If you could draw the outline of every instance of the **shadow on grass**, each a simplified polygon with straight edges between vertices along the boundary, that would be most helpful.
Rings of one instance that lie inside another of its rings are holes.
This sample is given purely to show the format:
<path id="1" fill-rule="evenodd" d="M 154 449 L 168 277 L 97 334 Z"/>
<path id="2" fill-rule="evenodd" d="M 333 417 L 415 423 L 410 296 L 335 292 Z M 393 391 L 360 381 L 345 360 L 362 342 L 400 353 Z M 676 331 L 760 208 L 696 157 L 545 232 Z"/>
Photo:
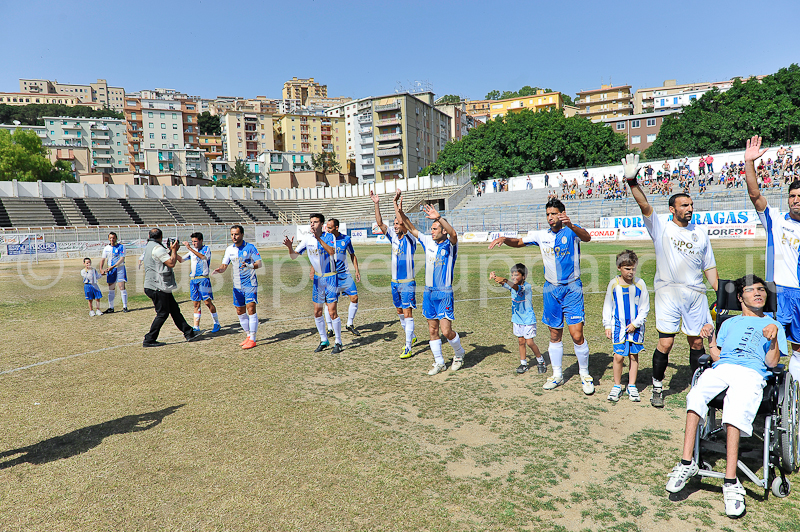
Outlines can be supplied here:
<path id="1" fill-rule="evenodd" d="M 259 343 L 266 345 L 280 342 L 285 340 L 300 339 L 303 337 L 312 335 L 316 335 L 319 333 L 315 327 L 313 328 L 297 329 L 295 330 L 279 332 L 272 336 L 265 339 Z M 241 328 L 238 332 L 242 333 Z M 238 331 L 234 331 L 235 334 Z"/>
<path id="2" fill-rule="evenodd" d="M 86 452 L 100 445 L 105 438 L 113 435 L 137 432 L 148 430 L 161 423 L 166 416 L 171 414 L 185 405 L 181 404 L 153 412 L 136 415 L 131 415 L 76 430 L 61 436 L 54 437 L 29 446 L 0 453 L 0 459 L 21 454 L 22 456 L 0 463 L 0 469 L 6 469 L 24 463 L 37 464 L 43 464 L 57 460 L 69 458 Z"/>
<path id="3" fill-rule="evenodd" d="M 463 368 L 471 368 L 476 366 L 482 362 L 486 357 L 501 353 L 511 353 L 504 344 L 498 344 L 491 346 L 483 346 L 475 344 L 469 344 L 472 349 L 466 351 Z M 459 336 L 463 335 L 459 332 Z"/>
<path id="4" fill-rule="evenodd" d="M 669 388 L 664 390 L 664 397 L 683 392 L 690 387 L 692 377 L 693 373 L 689 365 L 688 361 L 681 364 L 673 375 L 670 381 Z M 668 366 L 675 367 L 675 364 L 670 363 Z"/>
<path id="5" fill-rule="evenodd" d="M 400 330 L 399 325 L 399 320 L 392 320 L 390 321 L 384 321 L 374 322 L 366 324 L 356 326 L 358 332 L 363 333 L 377 332 L 383 330 L 385 327 L 390 326 L 397 324 L 398 326 L 398 330 Z"/>

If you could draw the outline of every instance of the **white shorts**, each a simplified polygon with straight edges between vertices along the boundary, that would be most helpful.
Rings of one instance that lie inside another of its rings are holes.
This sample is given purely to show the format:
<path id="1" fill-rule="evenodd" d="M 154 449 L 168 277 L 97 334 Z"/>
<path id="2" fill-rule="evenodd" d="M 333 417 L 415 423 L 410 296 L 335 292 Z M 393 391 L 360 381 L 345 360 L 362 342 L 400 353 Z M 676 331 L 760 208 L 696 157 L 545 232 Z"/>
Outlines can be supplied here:
<path id="1" fill-rule="evenodd" d="M 521 338 L 530 339 L 535 338 L 536 334 L 536 324 L 526 324 L 528 325 L 513 323 L 513 333 L 516 337 Z"/>
<path id="2" fill-rule="evenodd" d="M 708 411 L 708 403 L 722 391 L 728 387 L 724 400 L 722 423 L 734 426 L 740 430 L 743 437 L 749 437 L 752 432 L 752 423 L 762 401 L 763 389 L 766 383 L 764 377 L 753 369 L 730 363 L 725 363 L 706 370 L 701 374 L 696 384 L 687 395 L 687 411 L 694 411 L 704 420 Z"/>
<path id="3" fill-rule="evenodd" d="M 676 334 L 680 331 L 689 336 L 699 336 L 702 327 L 707 324 L 713 324 L 710 313 L 708 300 L 705 294 L 688 288 L 676 286 L 666 286 L 655 291 L 655 302 L 656 328 L 660 333 Z"/>

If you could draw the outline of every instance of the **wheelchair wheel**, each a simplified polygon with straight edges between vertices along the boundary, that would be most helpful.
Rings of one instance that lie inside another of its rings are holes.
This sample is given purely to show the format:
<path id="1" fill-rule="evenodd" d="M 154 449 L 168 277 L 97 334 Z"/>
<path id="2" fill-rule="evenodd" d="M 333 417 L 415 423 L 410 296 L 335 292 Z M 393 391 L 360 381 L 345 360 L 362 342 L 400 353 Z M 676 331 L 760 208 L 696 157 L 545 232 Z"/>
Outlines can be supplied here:
<path id="1" fill-rule="evenodd" d="M 774 495 L 780 498 L 784 498 L 788 496 L 790 492 L 791 488 L 791 484 L 788 478 L 785 481 L 785 486 L 784 483 L 784 479 L 780 477 L 776 477 L 773 481 L 771 485 L 771 490 Z"/>
<path id="2" fill-rule="evenodd" d="M 780 439 L 781 454 L 780 459 L 782 470 L 787 473 L 793 473 L 800 465 L 800 452 L 798 438 L 798 432 L 800 420 L 800 414 L 798 410 L 798 382 L 793 379 L 788 371 L 785 375 L 781 394 L 782 400 L 780 407 L 781 420 L 780 425 L 781 430 Z"/>

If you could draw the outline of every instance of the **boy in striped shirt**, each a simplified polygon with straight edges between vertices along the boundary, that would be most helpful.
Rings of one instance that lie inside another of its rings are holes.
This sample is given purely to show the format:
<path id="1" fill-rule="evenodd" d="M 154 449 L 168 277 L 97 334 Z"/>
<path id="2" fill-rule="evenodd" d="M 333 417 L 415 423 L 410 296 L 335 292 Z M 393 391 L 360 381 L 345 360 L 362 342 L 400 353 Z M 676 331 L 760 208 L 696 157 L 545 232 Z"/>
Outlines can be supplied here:
<path id="1" fill-rule="evenodd" d="M 638 369 L 638 353 L 642 350 L 645 330 L 644 324 L 649 310 L 649 295 L 645 281 L 635 276 L 638 257 L 633 250 L 625 250 L 617 255 L 616 262 L 619 274 L 609 282 L 603 308 L 603 321 L 606 337 L 612 340 L 614 353 L 613 364 L 614 385 L 607 399 L 614 402 L 618 402 L 623 392 L 621 380 L 625 357 L 629 357 L 629 380 L 627 391 L 631 401 L 639 402 L 640 398 L 636 384 Z"/>

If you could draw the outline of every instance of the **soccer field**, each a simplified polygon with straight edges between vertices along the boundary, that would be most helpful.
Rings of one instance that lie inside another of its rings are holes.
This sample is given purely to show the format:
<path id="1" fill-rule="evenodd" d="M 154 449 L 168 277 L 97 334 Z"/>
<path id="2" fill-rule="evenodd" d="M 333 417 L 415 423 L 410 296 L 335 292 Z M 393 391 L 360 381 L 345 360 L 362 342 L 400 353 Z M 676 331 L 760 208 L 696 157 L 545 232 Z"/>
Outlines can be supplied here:
<path id="1" fill-rule="evenodd" d="M 518 349 L 511 332 L 509 292 L 487 281 L 490 270 L 506 275 L 510 264 L 523 261 L 529 268 L 537 317 L 541 317 L 542 262 L 537 248 L 487 250 L 485 245 L 460 245 L 456 273 L 455 327 L 467 352 L 463 370 L 427 376 L 432 360 L 421 306 L 425 256 L 417 254 L 416 356 L 400 361 L 401 333 L 389 291 L 389 246 L 356 246 L 362 275 L 357 323 L 361 338 L 344 331 L 344 352 L 313 354 L 319 340 L 312 316 L 308 260 L 289 261 L 285 249 L 261 249 L 265 268 L 259 271 L 259 343 L 247 352 L 237 346 L 244 337 L 232 306 L 230 272 L 212 281 L 223 330 L 187 344 L 169 319 L 162 330 L 163 348 L 143 349 L 140 343 L 155 315 L 132 257 L 128 257 L 130 312 L 90 318 L 82 292 L 79 260 L 0 266 L 0 313 L 3 349 L 0 358 L 0 530 L 138 530 L 201 531 L 245 530 L 316 531 L 613 530 L 617 531 L 708 530 L 794 531 L 800 529 L 800 483 L 786 499 L 770 498 L 746 480 L 748 513 L 736 522 L 725 517 L 719 480 L 694 478 L 678 499 L 670 500 L 663 486 L 681 451 L 689 377 L 688 352 L 684 336 L 677 337 L 665 381 L 666 407 L 660 411 L 649 405 L 652 354 L 657 338 L 652 307 L 638 381 L 642 403 L 606 401 L 612 381 L 611 347 L 602 330 L 602 303 L 616 253 L 628 247 L 640 254 L 640 275 L 652 290 L 655 260 L 651 241 L 584 244 L 581 251 L 591 371 L 597 390 L 591 397 L 583 395 L 571 341 L 565 341 L 565 385 L 547 393 L 541 387 L 545 378 L 534 370 L 517 376 Z M 735 278 L 751 271 L 763 276 L 763 241 L 712 241 L 721 278 Z M 176 267 L 181 291 L 175 295 L 189 321 L 188 265 Z M 544 353 L 549 342 L 546 327 L 539 322 L 537 343 Z M 201 328 L 210 329 L 211 318 L 204 306 Z M 348 300 L 341 299 L 340 314 L 346 317 Z M 214 252 L 212 267 L 219 265 L 222 252 Z M 453 353 L 445 341 L 444 354 L 448 362 Z"/>

